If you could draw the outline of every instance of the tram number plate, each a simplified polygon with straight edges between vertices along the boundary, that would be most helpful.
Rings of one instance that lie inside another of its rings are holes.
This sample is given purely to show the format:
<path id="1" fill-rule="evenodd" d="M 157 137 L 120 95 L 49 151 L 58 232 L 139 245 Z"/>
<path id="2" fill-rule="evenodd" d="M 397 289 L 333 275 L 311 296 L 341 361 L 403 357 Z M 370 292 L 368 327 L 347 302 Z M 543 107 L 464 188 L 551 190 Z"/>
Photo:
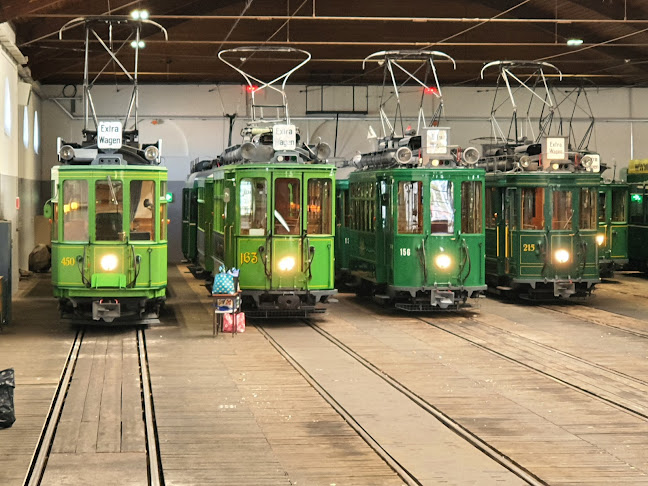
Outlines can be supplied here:
<path id="1" fill-rule="evenodd" d="M 273 126 L 273 146 L 274 150 L 294 150 L 296 147 L 296 129 L 295 125 L 289 125 L 282 124 Z"/>
<path id="2" fill-rule="evenodd" d="M 71 257 L 63 257 L 61 261 L 61 264 L 64 266 L 73 266 L 75 263 L 75 258 Z"/>
<path id="3" fill-rule="evenodd" d="M 526 252 L 534 252 L 536 248 L 536 245 L 534 244 L 523 244 L 523 251 Z"/>
<path id="4" fill-rule="evenodd" d="M 411 256 L 411 249 L 409 248 L 400 248 L 400 256 Z"/>
<path id="5" fill-rule="evenodd" d="M 248 264 L 246 263 L 256 264 L 258 261 L 258 257 L 257 252 L 245 252 L 240 254 L 240 260 L 241 264 Z"/>

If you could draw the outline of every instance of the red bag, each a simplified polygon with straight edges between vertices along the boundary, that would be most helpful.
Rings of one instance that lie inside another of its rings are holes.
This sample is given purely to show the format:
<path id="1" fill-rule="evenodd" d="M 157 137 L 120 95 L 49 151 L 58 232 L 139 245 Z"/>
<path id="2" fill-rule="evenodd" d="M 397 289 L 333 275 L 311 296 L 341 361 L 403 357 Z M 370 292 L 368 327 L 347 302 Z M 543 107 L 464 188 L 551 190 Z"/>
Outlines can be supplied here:
<path id="1" fill-rule="evenodd" d="M 245 330 L 245 314 L 241 312 L 233 314 L 229 313 L 223 314 L 223 332 L 232 332 L 243 333 Z M 233 318 L 237 319 L 236 320 L 236 328 L 234 332 L 233 328 Z"/>

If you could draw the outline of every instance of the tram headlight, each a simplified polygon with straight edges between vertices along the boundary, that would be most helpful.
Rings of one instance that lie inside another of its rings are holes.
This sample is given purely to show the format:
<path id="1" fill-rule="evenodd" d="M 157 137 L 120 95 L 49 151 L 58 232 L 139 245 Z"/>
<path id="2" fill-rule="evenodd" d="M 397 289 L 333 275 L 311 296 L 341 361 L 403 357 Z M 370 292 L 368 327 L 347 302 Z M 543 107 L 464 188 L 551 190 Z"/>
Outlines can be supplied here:
<path id="1" fill-rule="evenodd" d="M 602 234 L 597 234 L 596 237 L 596 241 L 598 245 L 598 246 L 602 246 L 604 244 L 605 240 L 605 236 Z"/>
<path id="2" fill-rule="evenodd" d="M 65 161 L 68 161 L 74 158 L 75 153 L 73 147 L 69 145 L 65 145 L 60 148 L 59 153 L 60 158 Z"/>
<path id="3" fill-rule="evenodd" d="M 156 146 L 152 145 L 151 145 L 147 147 L 146 148 L 144 154 L 146 159 L 149 161 L 153 161 L 157 159 L 159 155 L 159 150 Z"/>
<path id="4" fill-rule="evenodd" d="M 278 267 L 280 271 L 282 271 L 286 272 L 290 271 L 294 268 L 295 264 L 295 259 L 292 257 L 288 256 L 281 259 L 278 263 Z"/>
<path id="5" fill-rule="evenodd" d="M 556 263 L 563 264 L 568 262 L 570 258 L 570 254 L 567 250 L 563 249 L 558 249 L 554 254 L 554 258 L 556 262 Z"/>
<path id="6" fill-rule="evenodd" d="M 449 268 L 451 264 L 451 257 L 444 253 L 441 254 L 437 255 L 435 259 L 435 265 L 440 269 L 444 270 Z"/>
<path id="7" fill-rule="evenodd" d="M 434 167 L 435 167 L 439 166 L 440 162 L 438 159 L 434 159 L 431 161 L 431 165 Z"/>
<path id="8" fill-rule="evenodd" d="M 103 270 L 108 272 L 113 271 L 117 268 L 118 264 L 118 259 L 116 255 L 112 254 L 107 254 L 102 257 L 100 261 L 100 265 Z"/>

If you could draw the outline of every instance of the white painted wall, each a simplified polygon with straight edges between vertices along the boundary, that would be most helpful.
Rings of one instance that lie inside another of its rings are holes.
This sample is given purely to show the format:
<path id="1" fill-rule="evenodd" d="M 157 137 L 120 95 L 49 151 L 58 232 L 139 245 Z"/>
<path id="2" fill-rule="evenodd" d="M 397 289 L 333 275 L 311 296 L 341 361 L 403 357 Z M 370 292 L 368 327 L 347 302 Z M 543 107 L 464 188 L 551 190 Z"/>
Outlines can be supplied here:
<path id="1" fill-rule="evenodd" d="M 0 48 L 0 214 L 0 219 L 12 220 L 13 240 L 13 287 L 15 292 L 18 282 L 18 268 L 28 269 L 28 255 L 34 247 L 34 216 L 42 212 L 38 189 L 41 172 L 41 156 L 34 152 L 33 136 L 34 112 L 40 110 L 41 103 L 39 97 L 33 92 L 29 99 L 28 110 L 28 124 L 29 136 L 27 149 L 23 144 L 23 119 L 24 105 L 19 105 L 18 94 L 18 71 L 14 61 L 4 50 Z M 9 109 L 11 120 L 11 132 L 7 134 L 4 127 L 4 117 L 5 109 Z M 9 81 L 9 98 L 5 97 L 5 80 Z M 20 210 L 16 209 L 16 197 L 20 197 Z"/>
<path id="2" fill-rule="evenodd" d="M 183 181 L 187 176 L 190 161 L 198 157 L 213 158 L 221 153 L 227 144 L 228 120 L 223 114 L 238 113 L 233 136 L 234 144 L 240 140 L 240 129 L 245 125 L 249 95 L 242 85 L 142 85 L 140 89 L 139 109 L 140 117 L 140 141 L 147 142 L 163 138 L 163 164 L 169 167 L 169 181 Z M 617 175 L 622 167 L 627 167 L 631 154 L 636 158 L 648 158 L 648 88 L 607 88 L 589 91 L 589 99 L 597 122 L 590 149 L 597 150 L 608 163 L 618 162 Z M 490 114 L 494 92 L 493 87 L 448 87 L 443 90 L 447 123 L 452 129 L 451 142 L 467 148 L 473 138 L 490 135 Z M 43 180 L 48 179 L 51 166 L 56 164 L 55 144 L 57 135 L 68 141 L 81 141 L 83 106 L 79 95 L 72 119 L 51 100 L 43 103 Z M 366 138 L 370 124 L 380 134 L 378 112 L 381 88 L 373 86 L 368 91 L 368 116 L 340 117 L 338 129 L 337 156 L 350 157 L 358 151 L 368 151 L 374 149 L 374 142 Z M 335 115 L 306 116 L 304 86 L 288 86 L 288 96 L 293 121 L 300 126 L 302 136 L 311 141 L 321 139 L 335 147 Z M 122 86 L 101 85 L 92 89 L 97 112 L 107 119 L 124 118 L 131 90 Z M 348 87 L 327 87 L 324 92 L 324 109 L 349 110 L 351 105 L 351 92 Z M 416 88 L 403 97 L 403 111 L 415 126 L 421 91 Z M 170 229 L 171 238 L 179 238 L 179 209 L 175 212 Z M 51 97 L 61 97 L 63 86 L 44 86 L 44 92 Z M 520 95 L 518 102 L 520 117 L 527 113 L 528 98 Z M 367 103 L 363 90 L 359 88 L 356 92 L 356 106 L 364 107 Z M 583 113 L 576 123 L 578 131 L 583 132 L 589 120 Z M 309 96 L 309 109 L 320 109 L 319 96 Z M 506 130 L 510 110 L 504 109 L 501 121 Z M 432 95 L 427 95 L 426 104 L 431 109 L 436 101 Z M 568 102 L 561 106 L 564 113 L 572 111 Z M 59 101 L 70 110 L 69 100 Z M 170 260 L 180 259 L 178 254 L 170 254 Z M 175 207 L 181 204 L 177 193 Z M 270 103 L 277 100 L 264 100 Z"/>

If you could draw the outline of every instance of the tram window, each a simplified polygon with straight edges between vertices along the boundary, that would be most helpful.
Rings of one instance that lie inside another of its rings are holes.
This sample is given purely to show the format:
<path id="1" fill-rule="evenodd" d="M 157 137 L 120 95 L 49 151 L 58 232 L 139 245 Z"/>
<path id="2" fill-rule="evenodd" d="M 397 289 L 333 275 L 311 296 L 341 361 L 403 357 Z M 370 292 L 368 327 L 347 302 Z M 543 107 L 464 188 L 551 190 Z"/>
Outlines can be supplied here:
<path id="1" fill-rule="evenodd" d="M 567 230 L 572 228 L 573 224 L 572 217 L 573 219 L 573 199 L 571 191 L 565 191 L 553 190 L 553 203 L 552 212 L 553 216 L 552 223 L 552 229 L 557 230 Z"/>
<path id="2" fill-rule="evenodd" d="M 380 184 L 380 197 L 381 225 L 382 229 L 386 229 L 388 225 L 389 219 L 389 206 L 390 202 L 389 195 L 389 187 L 386 180 L 381 180 L 379 184 Z"/>
<path id="3" fill-rule="evenodd" d="M 423 231 L 423 211 L 422 182 L 418 181 L 401 181 L 398 185 L 398 233 L 403 234 L 421 234 Z"/>
<path id="4" fill-rule="evenodd" d="M 629 218 L 629 223 L 639 224 L 643 224 L 644 220 L 643 207 L 643 202 L 644 196 L 642 187 L 634 187 L 630 197 Z"/>
<path id="5" fill-rule="evenodd" d="M 97 241 L 117 241 L 122 239 L 124 235 L 123 230 L 123 187 L 121 181 L 114 181 L 110 178 L 106 180 L 95 181 L 95 202 L 96 206 L 95 221 L 95 237 Z"/>
<path id="6" fill-rule="evenodd" d="M 223 219 L 224 211 L 223 182 L 223 179 L 214 181 L 214 203 L 213 226 L 214 231 L 223 232 L 224 230 L 224 217 Z"/>
<path id="7" fill-rule="evenodd" d="M 143 240 L 150 241 L 155 239 L 153 212 L 155 209 L 155 184 L 153 180 L 147 181 L 135 180 L 130 182 L 130 240 Z"/>
<path id="8" fill-rule="evenodd" d="M 454 207 L 453 186 L 452 182 L 444 180 L 432 180 L 430 184 L 430 201 L 431 233 L 454 233 Z"/>
<path id="9" fill-rule="evenodd" d="M 625 189 L 612 189 L 612 221 L 617 222 L 622 222 L 626 221 L 626 208 L 628 196 L 628 191 Z"/>
<path id="10" fill-rule="evenodd" d="M 607 208 L 606 192 L 599 192 L 598 203 L 598 221 L 601 222 L 605 222 L 606 220 L 606 206 Z"/>
<path id="11" fill-rule="evenodd" d="M 278 235 L 300 235 L 301 231 L 301 201 L 300 180 L 295 178 L 279 178 L 275 180 L 274 196 L 275 200 L 274 219 L 274 233 Z"/>
<path id="12" fill-rule="evenodd" d="M 58 208 L 58 202 L 54 201 L 52 204 L 53 209 L 52 218 L 52 241 L 58 241 L 59 237 L 59 228 L 58 223 L 59 219 Z"/>
<path id="13" fill-rule="evenodd" d="M 343 226 L 347 227 L 351 227 L 351 211 L 349 195 L 349 191 L 346 190 L 342 192 L 343 216 L 344 214 Z"/>
<path id="14" fill-rule="evenodd" d="M 478 181 L 466 181 L 461 183 L 461 229 L 462 233 L 475 234 L 482 232 L 482 190 L 481 192 L 482 183 Z"/>
<path id="15" fill-rule="evenodd" d="M 332 220 L 331 179 L 309 179 L 308 184 L 307 233 L 311 234 L 332 234 Z"/>
<path id="16" fill-rule="evenodd" d="M 240 181 L 239 189 L 240 193 L 240 235 L 265 236 L 267 228 L 267 182 L 265 178 L 245 178 Z"/>
<path id="17" fill-rule="evenodd" d="M 580 192 L 580 220 L 579 225 L 580 229 L 593 229 L 597 227 L 596 211 L 597 203 L 597 197 L 598 191 L 595 189 L 582 188 Z"/>
<path id="18" fill-rule="evenodd" d="M 498 209 L 500 206 L 498 196 L 498 191 L 496 187 L 491 187 L 486 190 L 485 204 L 486 224 L 486 228 L 496 228 L 497 221 L 498 215 Z"/>
<path id="19" fill-rule="evenodd" d="M 88 223 L 88 183 L 84 180 L 67 180 L 63 182 L 63 241 L 89 241 Z"/>
<path id="20" fill-rule="evenodd" d="M 167 240 L 167 228 L 168 224 L 167 213 L 167 203 L 165 202 L 160 204 L 160 241 L 164 241 Z"/>
<path id="21" fill-rule="evenodd" d="M 522 230 L 540 230 L 544 229 L 545 222 L 544 215 L 544 205 L 545 189 L 540 187 L 535 188 L 522 188 Z"/>

